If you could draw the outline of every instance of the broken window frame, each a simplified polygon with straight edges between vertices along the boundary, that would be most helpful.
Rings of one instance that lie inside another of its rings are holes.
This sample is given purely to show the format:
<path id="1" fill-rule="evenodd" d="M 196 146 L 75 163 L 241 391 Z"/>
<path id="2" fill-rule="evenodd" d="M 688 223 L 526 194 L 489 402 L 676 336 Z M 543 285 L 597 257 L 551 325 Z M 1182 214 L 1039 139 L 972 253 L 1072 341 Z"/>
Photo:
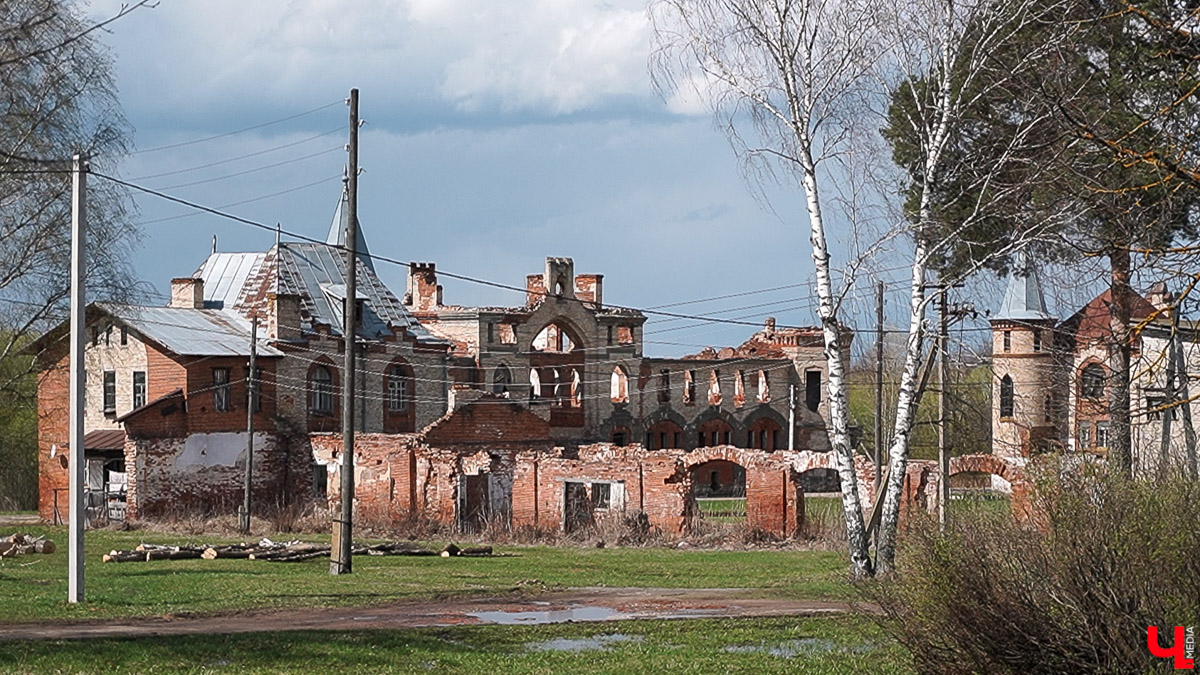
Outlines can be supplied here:
<path id="1" fill-rule="evenodd" d="M 145 405 L 147 401 L 147 389 L 146 372 L 142 371 L 134 371 L 132 374 L 132 409 L 138 409 Z"/>
<path id="2" fill-rule="evenodd" d="M 1015 387 L 1013 379 L 1010 374 L 1005 374 L 1001 379 L 999 385 L 999 415 L 1002 419 L 1014 417 L 1015 409 Z"/>
<path id="3" fill-rule="evenodd" d="M 229 412 L 233 410 L 232 401 L 232 386 L 230 380 L 230 368 L 226 367 L 217 367 L 211 369 L 212 377 L 213 399 L 214 411 L 219 412 Z"/>

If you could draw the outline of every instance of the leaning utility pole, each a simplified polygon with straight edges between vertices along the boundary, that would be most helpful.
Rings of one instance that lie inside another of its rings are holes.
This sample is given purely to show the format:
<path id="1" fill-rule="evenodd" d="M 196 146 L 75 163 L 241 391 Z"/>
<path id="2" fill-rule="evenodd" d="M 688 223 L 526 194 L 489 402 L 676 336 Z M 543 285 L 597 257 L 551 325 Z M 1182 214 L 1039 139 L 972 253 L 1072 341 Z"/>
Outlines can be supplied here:
<path id="1" fill-rule="evenodd" d="M 343 444 L 340 470 L 341 480 L 341 511 L 334 530 L 330 570 L 332 575 L 352 573 L 352 530 L 354 491 L 354 419 L 355 367 L 357 324 L 357 293 L 356 289 L 358 138 L 358 109 L 359 91 L 351 88 L 349 100 L 349 129 L 345 244 L 347 249 L 346 265 L 343 333 L 345 360 L 342 389 L 342 414 Z"/>
<path id="2" fill-rule="evenodd" d="M 75 154 L 72 161 L 72 230 L 70 283 L 69 392 L 69 487 L 68 602 L 79 603 L 84 600 L 84 548 L 85 506 L 84 389 L 85 385 L 84 340 L 86 325 L 86 304 L 84 278 L 86 265 L 85 246 L 87 225 L 85 192 L 88 167 L 86 155 Z"/>
<path id="3" fill-rule="evenodd" d="M 256 350 L 258 319 L 255 315 L 251 322 L 251 333 L 248 372 L 246 380 L 247 392 L 247 433 L 248 437 L 245 474 L 244 481 L 244 498 L 240 522 L 240 529 L 243 534 L 248 534 L 250 529 L 251 515 L 251 494 L 253 463 L 254 435 L 254 416 L 257 402 L 256 381 Z"/>
<path id="4" fill-rule="evenodd" d="M 947 522 L 948 503 L 950 494 L 949 485 L 949 461 L 947 445 L 948 402 L 947 397 L 948 373 L 948 327 L 947 314 L 949 310 L 947 303 L 947 284 L 938 284 L 939 329 L 938 334 L 938 371 L 939 385 L 938 408 L 938 446 L 939 480 L 938 516 L 939 528 L 944 529 Z"/>
<path id="5" fill-rule="evenodd" d="M 883 442 L 883 425 L 882 421 L 883 401 L 883 369 L 884 347 L 884 284 L 881 280 L 877 286 L 877 312 L 875 402 L 873 460 L 875 467 L 875 475 L 874 484 L 877 496 L 882 474 L 881 462 L 885 460 L 882 452 Z"/>

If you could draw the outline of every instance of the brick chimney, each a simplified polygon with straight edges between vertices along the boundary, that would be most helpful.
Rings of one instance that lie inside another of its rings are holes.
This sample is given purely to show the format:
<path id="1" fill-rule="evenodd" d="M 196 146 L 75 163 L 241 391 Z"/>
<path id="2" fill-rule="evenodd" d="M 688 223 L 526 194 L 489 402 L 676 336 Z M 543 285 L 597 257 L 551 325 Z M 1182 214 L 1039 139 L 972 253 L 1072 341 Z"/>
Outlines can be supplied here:
<path id="1" fill-rule="evenodd" d="M 602 298 L 603 274 L 580 274 L 575 277 L 575 294 L 576 298 L 584 302 L 593 303 L 597 309 L 602 308 Z"/>
<path id="2" fill-rule="evenodd" d="M 532 307 L 542 300 L 545 296 L 546 291 L 543 274 L 531 274 L 526 277 L 527 296 L 526 303 L 526 307 Z"/>
<path id="3" fill-rule="evenodd" d="M 411 262 L 409 265 L 405 303 L 411 310 L 418 312 L 430 312 L 442 305 L 442 287 L 437 283 L 436 266 L 434 262 L 425 263 Z"/>
<path id="4" fill-rule="evenodd" d="M 170 307 L 200 309 L 204 309 L 204 282 L 202 278 L 182 277 L 171 279 L 171 294 Z"/>
<path id="5" fill-rule="evenodd" d="M 300 311 L 300 296 L 293 294 L 287 294 L 269 293 L 267 297 L 268 302 L 267 325 L 267 338 L 276 340 L 293 341 L 300 339 L 301 316 Z"/>

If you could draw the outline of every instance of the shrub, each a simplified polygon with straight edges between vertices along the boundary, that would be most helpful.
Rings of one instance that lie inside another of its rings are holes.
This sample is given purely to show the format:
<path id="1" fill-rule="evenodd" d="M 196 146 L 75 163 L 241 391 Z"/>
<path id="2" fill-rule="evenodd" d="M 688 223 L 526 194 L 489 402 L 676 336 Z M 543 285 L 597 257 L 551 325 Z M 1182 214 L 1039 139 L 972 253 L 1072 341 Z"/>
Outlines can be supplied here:
<path id="1" fill-rule="evenodd" d="M 1173 626 L 1197 626 L 1200 608 L 1200 484 L 1182 480 L 1147 482 L 1125 480 L 1098 467 L 1053 461 L 1035 473 L 1031 499 L 1032 521 L 1019 524 L 1007 515 L 974 511 L 952 521 L 944 534 L 928 522 L 914 523 L 901 546 L 898 576 L 863 584 L 864 593 L 881 606 L 880 625 L 911 651 L 919 671 L 929 673 L 1011 672 L 1030 673 L 1137 673 L 1171 668 L 1170 660 L 1153 657 L 1147 649 L 1147 626 L 1157 625 L 1169 637 Z"/>

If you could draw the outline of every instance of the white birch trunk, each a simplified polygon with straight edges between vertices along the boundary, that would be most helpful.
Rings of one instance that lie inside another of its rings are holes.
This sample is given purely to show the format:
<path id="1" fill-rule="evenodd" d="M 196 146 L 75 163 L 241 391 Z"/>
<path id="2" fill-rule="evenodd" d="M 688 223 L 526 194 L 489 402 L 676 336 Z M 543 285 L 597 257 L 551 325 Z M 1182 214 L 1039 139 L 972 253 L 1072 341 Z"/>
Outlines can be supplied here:
<path id="1" fill-rule="evenodd" d="M 841 327 L 837 317 L 830 267 L 830 259 L 820 202 L 815 167 L 804 152 L 803 181 L 810 224 L 812 253 L 815 267 L 816 284 L 827 365 L 830 440 L 837 457 L 852 577 L 864 577 L 873 574 L 855 468 L 854 451 L 849 442 L 848 427 L 848 405 L 845 368 L 843 359 Z"/>

